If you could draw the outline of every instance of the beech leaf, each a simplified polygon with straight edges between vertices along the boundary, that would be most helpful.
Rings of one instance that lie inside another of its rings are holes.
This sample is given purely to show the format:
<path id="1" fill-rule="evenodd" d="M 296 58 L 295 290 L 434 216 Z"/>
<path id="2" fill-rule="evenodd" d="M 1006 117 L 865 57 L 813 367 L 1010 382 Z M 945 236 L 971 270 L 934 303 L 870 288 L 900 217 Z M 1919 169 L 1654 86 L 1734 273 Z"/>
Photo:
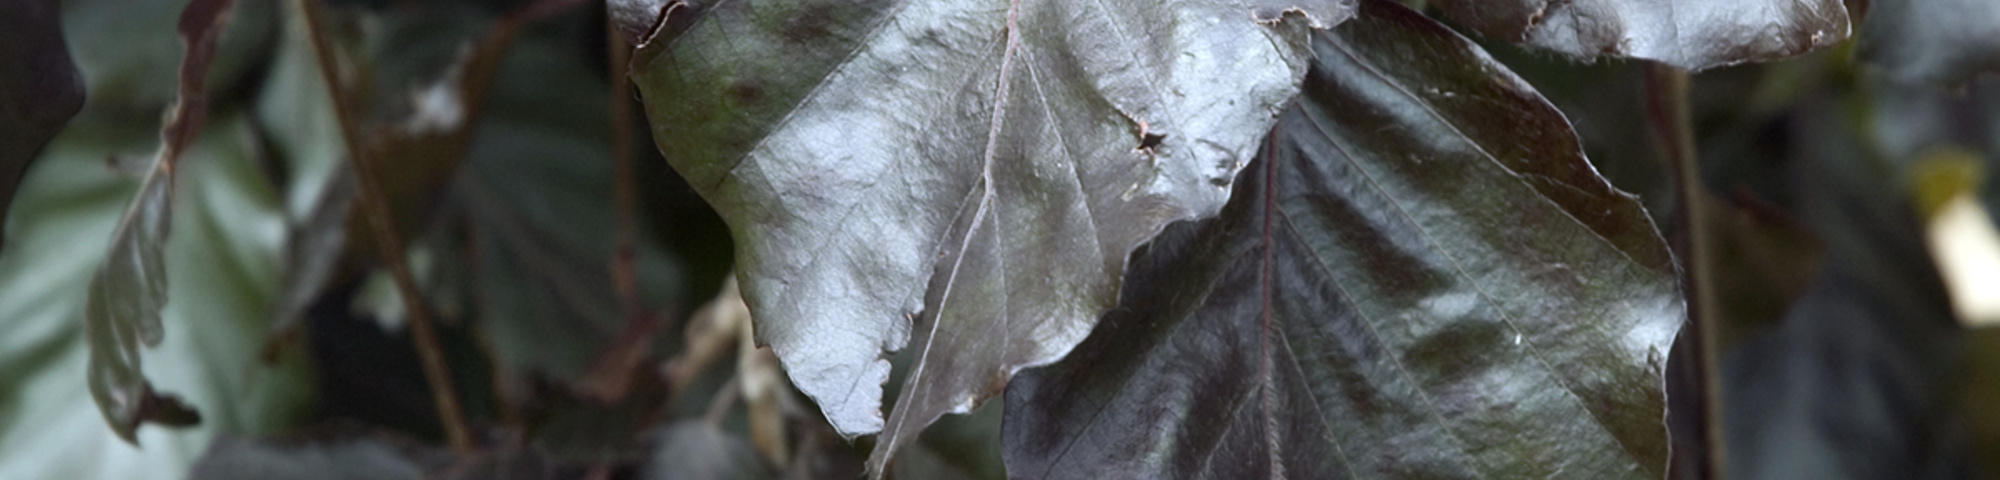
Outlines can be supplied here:
<path id="1" fill-rule="evenodd" d="M 1466 39 L 1391 0 L 1366 0 L 1356 18 L 1314 38 L 1315 59 L 1298 104 L 1281 118 L 1268 144 L 1218 218 L 1174 225 L 1135 257 L 1121 304 L 1073 354 L 1052 366 L 1023 373 L 1007 390 L 1003 445 L 1009 475 L 1020 478 L 1664 478 L 1668 457 L 1662 376 L 1668 349 L 1685 316 L 1668 251 L 1637 201 L 1596 176 L 1567 121 L 1541 96 Z"/>
<path id="2" fill-rule="evenodd" d="M 1433 3 L 1453 19 L 1484 35 L 1584 58 L 1611 56 L 1653 60 L 1690 70 L 1786 58 L 1839 43 L 1850 35 L 1850 19 L 1841 0 L 1440 0 Z"/>
<path id="3" fill-rule="evenodd" d="M 1170 222 L 1211 215 L 1227 200 L 1231 184 L 1284 104 L 1293 98 L 1305 67 L 1307 32 L 1351 17 L 1352 0 L 1161 1 L 1157 0 L 863 0 L 686 2 L 663 15 L 696 15 L 690 26 L 639 51 L 634 74 L 661 152 L 724 217 L 737 241 L 739 278 L 761 343 L 771 345 L 796 385 L 815 400 L 837 431 L 849 437 L 885 430 L 880 397 L 891 366 L 884 356 L 916 338 L 920 352 L 872 463 L 878 473 L 887 453 L 944 412 L 965 412 L 996 393 L 1019 368 L 1054 362 L 1085 337 L 1098 316 L 1113 306 L 1128 254 Z"/>

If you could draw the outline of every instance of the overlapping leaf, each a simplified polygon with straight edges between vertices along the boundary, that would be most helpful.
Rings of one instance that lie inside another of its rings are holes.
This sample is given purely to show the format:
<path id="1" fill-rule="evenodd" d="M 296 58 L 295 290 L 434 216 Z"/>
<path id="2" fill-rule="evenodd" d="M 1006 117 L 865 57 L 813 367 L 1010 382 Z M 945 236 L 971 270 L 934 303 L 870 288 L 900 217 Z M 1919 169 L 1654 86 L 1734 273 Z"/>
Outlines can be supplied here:
<path id="1" fill-rule="evenodd" d="M 721 1 L 670 12 L 701 17 L 659 48 L 640 52 L 636 76 L 660 150 L 729 223 L 737 241 L 740 279 L 762 342 L 772 345 L 797 385 L 816 400 L 838 431 L 850 436 L 881 431 L 880 394 L 890 366 L 882 354 L 905 346 L 922 311 L 919 359 L 880 446 L 889 450 L 945 411 L 964 411 L 997 392 L 1018 368 L 1054 361 L 1085 336 L 1095 318 L 1113 304 L 1128 253 L 1169 222 L 1213 213 L 1282 105 L 1293 96 L 1305 62 L 1305 31 L 1341 22 L 1351 14 L 1351 0 L 1260 0 L 1249 2 L 1126 0 Z"/>
<path id="2" fill-rule="evenodd" d="M 1684 313 L 1666 249 L 1634 198 L 1610 188 L 1591 169 L 1565 119 L 1535 92 L 1464 39 L 1391 1 L 1369 0 L 1357 18 L 1314 40 L 1315 62 L 1298 105 L 1283 116 L 1267 148 L 1217 219 L 1173 226 L 1136 258 L 1121 304 L 1072 355 L 1052 367 L 1027 372 L 1009 386 L 1004 437 L 1008 471 L 1019 478 L 1662 478 L 1667 459 L 1662 368 Z"/>
<path id="3" fill-rule="evenodd" d="M 1433 3 L 1456 20 L 1485 35 L 1585 58 L 1608 56 L 1651 59 L 1693 71 L 1738 63 L 1781 59 L 1842 42 L 1849 34 L 1849 17 L 1841 0 L 1440 0 Z"/>

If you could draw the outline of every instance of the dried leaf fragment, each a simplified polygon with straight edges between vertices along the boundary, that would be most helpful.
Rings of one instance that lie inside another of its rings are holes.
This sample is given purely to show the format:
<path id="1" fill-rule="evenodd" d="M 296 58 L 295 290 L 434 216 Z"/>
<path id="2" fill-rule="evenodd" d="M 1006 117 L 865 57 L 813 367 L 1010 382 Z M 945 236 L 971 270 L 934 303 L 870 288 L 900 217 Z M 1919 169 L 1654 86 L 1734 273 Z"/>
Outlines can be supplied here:
<path id="1" fill-rule="evenodd" d="M 217 47 L 217 41 L 233 7 L 233 0 L 195 0 L 184 9 L 178 24 L 185 54 L 180 67 L 177 97 L 161 130 L 162 144 L 149 171 L 115 231 L 105 262 L 92 279 L 85 309 L 85 336 L 90 348 L 88 371 L 90 391 L 110 427 L 125 441 L 135 443 L 138 425 L 150 422 L 173 426 L 187 426 L 199 421 L 199 414 L 172 396 L 157 393 L 142 373 L 140 345 L 157 346 L 165 334 L 159 315 L 167 300 L 167 276 L 163 258 L 171 217 L 174 164 L 202 126 L 207 108 L 205 81 Z"/>

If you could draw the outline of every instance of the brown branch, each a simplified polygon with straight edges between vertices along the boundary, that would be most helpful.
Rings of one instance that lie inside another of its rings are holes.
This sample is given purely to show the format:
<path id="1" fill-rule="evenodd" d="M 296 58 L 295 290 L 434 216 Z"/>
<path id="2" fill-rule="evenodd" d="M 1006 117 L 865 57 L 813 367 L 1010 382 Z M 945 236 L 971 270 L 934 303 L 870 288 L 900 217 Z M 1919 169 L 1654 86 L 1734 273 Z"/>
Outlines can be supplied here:
<path id="1" fill-rule="evenodd" d="M 360 205 L 373 228 L 372 235 L 383 262 L 389 268 L 406 310 L 410 331 L 450 446 L 455 452 L 466 453 L 472 450 L 470 431 L 459 403 L 450 372 L 420 292 L 408 265 L 403 242 L 395 231 L 388 200 L 383 190 L 380 174 L 375 168 L 368 143 L 363 140 L 349 100 L 342 90 L 333 53 L 320 26 L 321 6 L 318 0 L 297 0 L 335 111 L 351 164 L 356 174 Z"/>

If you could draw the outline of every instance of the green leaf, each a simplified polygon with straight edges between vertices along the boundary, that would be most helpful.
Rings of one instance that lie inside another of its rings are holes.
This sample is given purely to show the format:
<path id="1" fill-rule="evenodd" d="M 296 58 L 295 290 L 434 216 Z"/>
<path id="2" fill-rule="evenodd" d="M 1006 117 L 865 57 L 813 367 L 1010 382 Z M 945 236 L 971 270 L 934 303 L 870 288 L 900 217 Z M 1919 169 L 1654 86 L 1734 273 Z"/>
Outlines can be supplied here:
<path id="1" fill-rule="evenodd" d="M 528 32 L 506 55 L 493 82 L 492 100 L 468 150 L 467 158 L 444 193 L 445 211 L 466 221 L 463 237 L 431 240 L 466 253 L 468 305 L 485 326 L 503 368 L 512 372 L 575 381 L 618 336 L 628 320 L 620 310 L 610 266 L 617 218 L 614 200 L 608 87 L 586 58 L 575 54 L 575 37 L 599 38 L 567 30 L 537 35 Z M 678 312 L 694 306 L 689 284 L 720 284 L 720 278 L 689 273 L 687 253 L 643 233 L 635 260 L 640 290 L 648 305 Z M 591 24 L 563 16 L 546 24 L 579 27 Z M 688 232 L 698 228 L 691 223 L 660 225 L 658 229 Z M 654 175 L 634 180 L 646 189 Z M 636 226 L 649 233 L 648 221 Z"/>
<path id="2" fill-rule="evenodd" d="M 91 92 L 91 102 L 47 148 L 24 179 L 12 213 L 12 244 L 0 257 L 0 332 L 0 390 L 10 393 L 0 397 L 0 478 L 144 479 L 182 470 L 218 431 L 257 432 L 279 429 L 299 415 L 313 392 L 298 356 L 286 357 L 273 366 L 257 362 L 253 356 L 276 278 L 276 252 L 283 235 L 276 201 L 256 166 L 257 140 L 247 122 L 232 110 L 219 111 L 197 139 L 183 143 L 177 190 L 167 195 L 163 181 L 146 195 L 170 197 L 171 207 L 149 199 L 144 206 L 174 209 L 174 236 L 154 245 L 165 276 L 127 286 L 165 285 L 160 297 L 174 299 L 153 314 L 170 331 L 158 345 L 135 352 L 146 357 L 146 375 L 157 388 L 179 392 L 187 404 L 206 413 L 201 426 L 188 429 L 137 429 L 135 436 L 146 448 L 130 445 L 110 429 L 90 396 L 91 345 L 86 340 L 84 312 L 93 275 L 104 263 L 121 216 L 139 195 L 141 181 L 107 168 L 107 159 L 152 157 L 160 147 L 160 104 L 122 90 L 132 78 L 147 78 L 170 93 L 174 88 L 174 14 L 188 2 L 65 2 L 64 26 L 70 32 L 93 32 L 76 38 L 74 55 Z M 228 91 L 248 58 L 254 58 L 269 26 L 258 14 L 270 11 L 263 2 L 248 2 L 221 42 L 208 92 Z M 140 59 L 122 55 L 156 46 L 169 46 L 165 61 L 126 62 Z M 124 326 L 128 341 L 140 339 L 136 323 Z M 143 270 L 145 263 L 125 263 L 118 268 Z M 111 355 L 134 353 L 112 344 Z M 118 300 L 136 303 L 137 291 Z"/>
<path id="3" fill-rule="evenodd" d="M 700 15 L 654 56 L 641 50 L 635 75 L 660 151 L 726 219 L 736 239 L 739 277 L 762 343 L 771 345 L 800 389 L 817 401 L 836 430 L 849 437 L 884 430 L 880 387 L 891 370 L 883 352 L 902 349 L 915 335 L 921 352 L 873 461 L 877 472 L 887 453 L 944 412 L 965 412 L 999 391 L 1017 369 L 1052 362 L 1068 351 L 1113 304 L 1128 253 L 1170 222 L 1210 215 L 1226 200 L 1230 185 L 1283 104 L 1292 98 L 1305 62 L 1305 31 L 1343 21 L 1352 12 L 1350 0 L 1224 2 L 1132 0 L 1091 1 L 878 0 L 850 1 L 717 2 L 703 10 L 679 8 L 669 15 Z"/>
<path id="4" fill-rule="evenodd" d="M 1691 71 L 1740 63 L 1778 60 L 1836 44 L 1849 37 L 1849 14 L 1840 0 L 1440 0 L 1432 3 L 1459 22 L 1484 35 L 1530 45 L 1581 58 L 1609 56 L 1655 60 Z"/>
<path id="5" fill-rule="evenodd" d="M 1927 81 L 1942 84 L 1960 84 L 1979 73 L 2000 71 L 2000 3 L 1981 0 L 1878 0 L 1871 3 L 1862 26 L 1859 55 L 1863 60 L 1880 65 L 1891 78 L 1901 81 Z"/>
<path id="6" fill-rule="evenodd" d="M 399 233 L 410 238 L 411 250 L 433 252 L 433 270 L 417 266 L 429 305 L 446 321 L 468 317 L 481 323 L 500 368 L 511 381 L 534 377 L 576 379 L 623 325 L 608 266 L 614 223 L 607 87 L 586 57 L 577 55 L 575 39 L 593 32 L 580 8 L 553 20 L 520 14 L 497 18 L 478 5 L 444 1 L 391 15 L 362 11 L 334 11 L 324 27 L 331 36 L 354 24 L 376 26 L 355 37 L 337 37 L 366 75 L 347 87 L 355 102 L 378 107 L 365 131 L 381 168 Z M 367 221 L 354 206 L 354 182 L 327 92 L 297 17 L 274 62 L 273 81 L 256 107 L 271 127 L 275 148 L 296 160 L 290 206 L 294 221 L 283 300 L 276 311 L 278 333 L 297 328 L 307 309 L 334 287 L 358 281 L 372 271 L 386 285 L 386 272 L 371 265 L 376 256 Z M 687 304 L 683 254 L 658 242 L 641 242 L 637 258 L 642 290 L 655 305 Z M 400 299 L 386 287 L 386 295 L 358 300 L 390 299 L 389 312 L 401 312 Z M 377 318 L 389 325 L 401 324 L 397 318 Z M 383 98 L 360 98 L 371 91 Z"/>
<path id="7" fill-rule="evenodd" d="M 86 111 L 45 153 L 28 175 L 16 206 L 17 241 L 0 259 L 0 332 L 0 390 L 11 394 L 0 397 L 0 478 L 130 479 L 183 471 L 217 432 L 259 433 L 282 429 L 303 414 L 314 391 L 300 356 L 286 356 L 273 366 L 257 360 L 268 307 L 275 295 L 283 221 L 278 200 L 264 183 L 251 154 L 255 142 L 241 116 L 220 112 L 181 159 L 181 191 L 174 196 L 175 233 L 161 249 L 169 302 L 158 314 L 162 324 L 173 331 L 156 347 L 143 349 L 147 375 L 157 387 L 175 392 L 205 414 L 201 426 L 188 429 L 139 429 L 135 436 L 146 448 L 129 445 L 105 425 L 86 380 L 91 349 L 85 339 L 83 316 L 90 278 L 107 251 L 92 245 L 110 238 L 138 183 L 104 167 L 106 156 L 140 154 L 158 139 L 147 129 L 122 126 Z"/>
<path id="8" fill-rule="evenodd" d="M 1565 119 L 1545 100 L 1468 41 L 1392 1 L 1369 0 L 1356 18 L 1314 39 L 1315 61 L 1298 104 L 1283 116 L 1267 147 L 1219 218 L 1173 226 L 1136 257 L 1121 304 L 1071 356 L 1053 366 L 1025 373 L 1009 388 L 1003 441 L 1009 474 L 1019 478 L 1662 478 L 1668 461 L 1662 369 L 1684 311 L 1666 248 L 1635 199 L 1610 187 L 1592 171 Z"/>

